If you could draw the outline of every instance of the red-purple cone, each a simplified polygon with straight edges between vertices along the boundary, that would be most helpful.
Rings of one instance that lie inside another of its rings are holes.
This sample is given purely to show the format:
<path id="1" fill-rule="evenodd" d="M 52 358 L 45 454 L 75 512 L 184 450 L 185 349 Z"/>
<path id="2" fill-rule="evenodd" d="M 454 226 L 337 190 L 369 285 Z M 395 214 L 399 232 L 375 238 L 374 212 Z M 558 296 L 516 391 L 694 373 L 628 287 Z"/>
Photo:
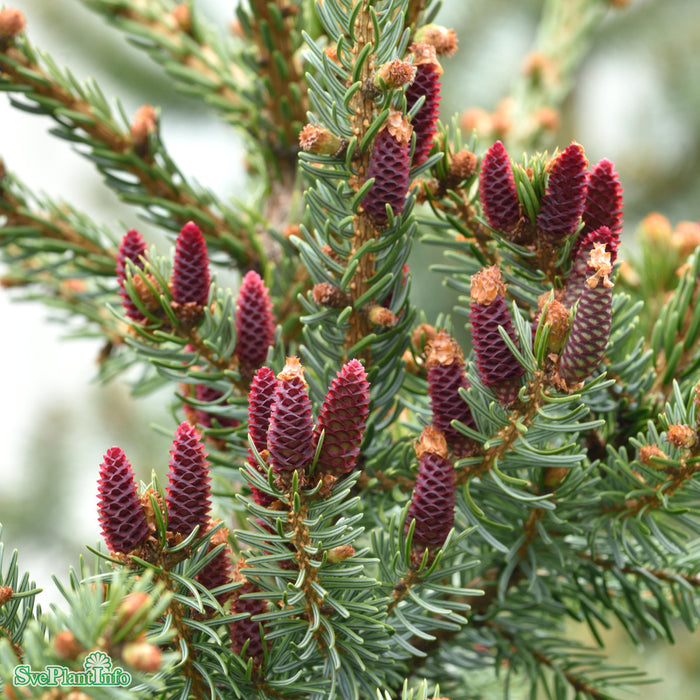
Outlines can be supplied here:
<path id="1" fill-rule="evenodd" d="M 120 244 L 117 256 L 116 273 L 119 286 L 119 292 L 124 310 L 127 317 L 135 321 L 140 322 L 144 321 L 145 317 L 138 308 L 129 296 L 125 288 L 126 274 L 126 260 L 129 259 L 139 268 L 143 268 L 143 262 L 139 259 L 146 253 L 146 243 L 138 231 L 132 229 L 125 234 Z"/>
<path id="2" fill-rule="evenodd" d="M 210 282 L 209 262 L 206 244 L 200 229 L 192 222 L 188 222 L 182 229 L 176 240 L 171 286 L 173 300 L 179 304 L 195 304 L 201 306 L 206 304 L 209 292 Z"/>
<path id="3" fill-rule="evenodd" d="M 410 156 L 411 126 L 400 112 L 392 111 L 382 129 L 375 138 L 366 179 L 374 178 L 374 183 L 362 201 L 362 206 L 379 226 L 387 223 L 386 204 L 389 204 L 394 216 L 398 216 L 403 210 L 410 180 Z"/>
<path id="4" fill-rule="evenodd" d="M 269 292 L 260 276 L 254 271 L 249 271 L 243 278 L 238 296 L 235 320 L 237 338 L 235 351 L 242 370 L 247 373 L 251 373 L 263 365 L 266 358 L 269 346 L 274 342 L 274 321 L 271 301 Z"/>
<path id="5" fill-rule="evenodd" d="M 132 468 L 123 451 L 118 447 L 113 447 L 108 450 L 100 467 L 98 483 L 98 514 L 103 536 L 110 551 L 125 554 L 135 549 L 149 534 L 149 530 L 145 514 L 139 498 Z"/>
<path id="6" fill-rule="evenodd" d="M 323 443 L 316 466 L 315 475 L 329 474 L 338 477 L 353 470 L 359 454 L 369 412 L 369 386 L 364 368 L 358 360 L 353 359 L 342 367 L 328 389 L 314 432 L 314 445 L 317 445 L 321 432 L 325 430 Z"/>
<path id="7" fill-rule="evenodd" d="M 196 428 L 184 421 L 177 429 L 170 453 L 168 477 L 169 483 L 167 490 L 166 502 L 168 517 L 168 529 L 173 532 L 177 532 L 186 537 L 199 525 L 199 536 L 203 535 L 209 522 L 211 492 L 210 487 L 210 477 L 206 453 Z"/>
<path id="8" fill-rule="evenodd" d="M 559 367 L 560 376 L 569 384 L 575 384 L 588 378 L 595 372 L 602 361 L 609 338 L 612 320 L 612 284 L 608 277 L 612 270 L 609 253 L 605 251 L 605 244 L 597 244 L 589 257 L 588 278 L 583 286 L 569 336 L 562 352 Z"/>
<path id="9" fill-rule="evenodd" d="M 456 340 L 445 331 L 441 329 L 430 343 L 427 350 L 426 359 L 428 390 L 431 402 L 433 425 L 442 432 L 453 455 L 458 459 L 469 455 L 474 445 L 473 441 L 461 433 L 451 425 L 451 420 L 457 420 L 476 431 L 476 425 L 468 405 L 459 394 L 459 388 L 470 388 L 465 372 L 466 368 L 462 351 Z"/>
<path id="10" fill-rule="evenodd" d="M 581 296 L 586 279 L 591 275 L 587 270 L 589 257 L 596 244 L 605 244 L 605 249 L 610 255 L 610 262 L 613 266 L 617 258 L 617 252 L 619 244 L 619 237 L 606 226 L 602 226 L 598 229 L 590 232 L 581 241 L 574 259 L 574 263 L 567 276 L 562 302 L 569 310 Z"/>
<path id="11" fill-rule="evenodd" d="M 497 141 L 488 150 L 482 160 L 479 178 L 480 199 L 484 216 L 491 227 L 497 230 L 508 232 L 513 231 L 517 225 L 520 218 L 520 206 L 510 160 L 505 148 L 501 142 Z"/>
<path id="12" fill-rule="evenodd" d="M 441 432 L 432 426 L 426 426 L 416 447 L 419 463 L 416 484 L 408 511 L 405 527 L 408 529 L 412 520 L 416 521 L 413 538 L 413 548 L 421 551 L 426 547 L 433 551 L 440 548 L 444 543 L 454 523 L 455 489 L 455 474 L 452 462 L 448 459 L 447 446 L 445 439 Z"/>
<path id="13" fill-rule="evenodd" d="M 277 378 L 272 370 L 267 367 L 261 367 L 253 377 L 248 395 L 249 407 L 249 423 L 248 428 L 250 436 L 258 452 L 262 454 L 267 448 L 267 440 L 271 411 L 278 384 Z M 274 501 L 273 497 L 260 491 L 256 487 L 251 487 L 254 500 L 260 505 L 267 507 Z M 260 467 L 250 447 L 248 453 L 248 462 L 255 469 L 260 471 Z"/>
<path id="14" fill-rule="evenodd" d="M 297 357 L 289 357 L 282 372 L 278 376 L 279 383 L 275 393 L 274 402 L 271 410 L 267 444 L 271 466 L 286 485 L 290 485 L 294 471 L 303 471 L 311 463 L 314 454 L 313 433 L 313 419 L 307 385 L 303 375 L 303 369 Z"/>
<path id="15" fill-rule="evenodd" d="M 504 403 L 510 403 L 518 389 L 518 379 L 523 375 L 525 370 L 514 357 L 497 329 L 502 326 L 512 341 L 517 344 L 516 336 L 510 311 L 505 300 L 506 289 L 500 270 L 496 265 L 484 269 L 471 277 L 471 301 L 470 320 L 478 374 L 483 384 L 493 389 Z"/>
<path id="16" fill-rule="evenodd" d="M 196 580 L 208 590 L 212 590 L 221 586 L 231 583 L 233 575 L 232 550 L 227 541 L 228 532 L 224 527 L 215 533 L 211 538 L 209 548 L 213 549 L 223 543 L 224 547 L 215 558 L 196 575 Z M 222 607 L 226 601 L 232 594 L 230 593 L 216 595 L 216 599 Z"/>
<path id="17" fill-rule="evenodd" d="M 230 631 L 231 647 L 234 653 L 240 656 L 247 641 L 248 643 L 245 654 L 245 660 L 253 658 L 253 665 L 259 668 L 264 660 L 264 647 L 260 632 L 260 623 L 249 618 L 267 612 L 267 606 L 264 599 L 244 599 L 240 596 L 260 591 L 255 585 L 246 579 L 241 570 L 245 568 L 245 560 L 241 559 L 238 563 L 233 578 L 237 581 L 244 581 L 242 586 L 234 591 L 231 596 L 231 614 L 245 612 L 249 614 L 248 618 L 235 621 L 230 624 Z"/>
<path id="18" fill-rule="evenodd" d="M 545 194 L 542 198 L 536 224 L 550 243 L 559 244 L 566 237 L 575 232 L 584 209 L 588 172 L 588 163 L 581 145 L 573 143 L 552 161 L 549 168 L 549 178 Z"/>
<path id="19" fill-rule="evenodd" d="M 235 419 L 213 414 L 201 408 L 197 408 L 195 412 L 196 416 L 196 422 L 204 428 L 213 428 L 213 420 L 216 420 L 221 427 L 225 428 L 238 426 L 239 422 Z M 195 386 L 195 397 L 197 401 L 209 403 L 216 403 L 222 398 L 223 394 L 221 391 L 207 385 L 199 384 Z"/>
<path id="20" fill-rule="evenodd" d="M 432 149 L 436 123 L 439 115 L 440 91 L 440 76 L 443 71 L 436 55 L 435 48 L 427 44 L 413 44 L 411 51 L 414 55 L 414 65 L 416 69 L 416 74 L 413 83 L 407 87 L 405 94 L 409 112 L 419 99 L 425 96 L 423 105 L 414 117 L 411 122 L 415 136 L 415 145 L 412 163 L 412 167 L 417 167 L 426 161 Z"/>
<path id="21" fill-rule="evenodd" d="M 614 163 L 604 158 L 593 169 L 588 179 L 585 204 L 582 216 L 584 226 L 579 236 L 579 244 L 586 235 L 604 226 L 609 229 L 618 241 L 622 228 L 622 217 L 623 205 L 622 194 L 623 190 L 619 181 L 619 175 L 614 169 Z"/>

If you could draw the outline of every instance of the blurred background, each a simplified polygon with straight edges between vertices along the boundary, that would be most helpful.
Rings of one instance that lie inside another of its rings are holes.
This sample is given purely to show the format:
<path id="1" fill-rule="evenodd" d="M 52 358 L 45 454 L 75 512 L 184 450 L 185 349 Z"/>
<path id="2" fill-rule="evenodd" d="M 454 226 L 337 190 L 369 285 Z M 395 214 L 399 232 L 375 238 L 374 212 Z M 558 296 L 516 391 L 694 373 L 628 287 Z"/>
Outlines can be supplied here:
<path id="1" fill-rule="evenodd" d="M 20 549 L 20 563 L 44 589 L 42 603 L 60 600 L 49 575 L 65 579 L 68 568 L 100 537 L 96 519 L 96 477 L 103 453 L 113 444 L 124 448 L 139 478 L 149 481 L 151 469 L 165 475 L 171 438 L 152 428 L 161 425 L 171 434 L 175 424 L 168 407 L 172 399 L 170 392 L 135 401 L 122 381 L 103 386 L 95 382 L 98 342 L 60 340 L 68 328 L 53 321 L 45 307 L 30 303 L 12 303 L 13 290 L 0 290 L 2 412 L 0 416 L 0 515 L 6 547 Z M 604 157 L 614 161 L 625 190 L 624 244 L 633 248 L 633 233 L 646 214 L 658 210 L 672 222 L 700 219 L 700 28 L 700 3 L 696 0 L 632 0 L 624 7 L 611 9 L 578 73 L 548 146 L 564 148 L 573 139 L 583 144 L 591 164 Z M 241 140 L 233 130 L 196 102 L 175 93 L 163 72 L 78 0 L 15 0 L 9 4 L 25 12 L 30 39 L 79 78 L 95 77 L 106 95 L 120 100 L 129 115 L 146 102 L 161 108 L 161 135 L 183 171 L 224 198 L 246 192 Z M 455 57 L 444 62 L 442 119 L 475 107 L 492 113 L 518 80 L 524 59 L 535 43 L 542 0 L 446 0 L 437 21 L 456 30 L 461 45 Z M 125 207 L 101 182 L 88 162 L 49 134 L 50 121 L 12 109 L 6 96 L 0 94 L 0 157 L 23 181 L 55 198 L 68 200 L 120 235 L 134 226 L 147 235 L 155 235 L 132 208 Z M 679 645 L 659 651 L 651 641 L 636 650 L 618 630 L 611 630 L 609 644 L 624 662 L 642 663 L 651 676 L 665 677 L 664 683 L 645 690 L 647 698 L 696 698 L 700 693 L 700 646 L 679 627 Z M 415 301 L 426 307 L 429 319 L 452 303 L 438 275 L 430 274 L 425 259 L 437 263 L 440 254 L 432 248 L 420 252 L 421 263 L 413 265 Z M 236 0 L 197 0 L 201 11 L 228 32 Z"/>

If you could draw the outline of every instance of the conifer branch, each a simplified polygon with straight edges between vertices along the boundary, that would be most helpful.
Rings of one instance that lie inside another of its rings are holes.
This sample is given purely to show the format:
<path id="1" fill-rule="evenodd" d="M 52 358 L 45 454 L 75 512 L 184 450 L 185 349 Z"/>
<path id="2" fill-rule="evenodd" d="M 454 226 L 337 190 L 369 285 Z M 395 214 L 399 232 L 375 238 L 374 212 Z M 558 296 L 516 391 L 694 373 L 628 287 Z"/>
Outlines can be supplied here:
<path id="1" fill-rule="evenodd" d="M 146 0 L 142 3 L 129 0 L 81 0 L 84 4 L 103 15 L 113 24 L 134 37 L 136 45 L 146 50 L 177 82 L 183 91 L 198 94 L 232 123 L 252 120 L 251 106 L 244 103 L 241 96 L 250 83 L 248 74 L 240 68 L 232 51 L 227 50 L 226 42 L 222 41 L 215 46 L 206 41 L 207 32 L 202 30 L 203 20 L 198 16 L 194 22 L 188 5 L 183 2 L 168 12 L 162 0 Z"/>
<path id="2" fill-rule="evenodd" d="M 350 101 L 350 119 L 353 137 L 357 140 L 358 144 L 362 143 L 367 132 L 374 119 L 375 102 L 370 93 L 373 68 L 373 61 L 371 55 L 367 55 L 365 49 L 373 44 L 374 33 L 369 0 L 361 0 L 362 6 L 356 17 L 354 30 L 355 40 L 351 53 L 356 61 L 361 57 L 365 57 L 357 79 L 361 85 Z M 373 253 L 367 253 L 361 257 L 356 271 L 349 285 L 349 291 L 353 301 L 361 297 L 369 288 L 368 281 L 373 277 L 375 270 Z M 366 211 L 361 210 L 353 215 L 353 230 L 352 251 L 356 251 L 377 235 L 374 222 Z M 346 349 L 352 348 L 371 331 L 366 316 L 358 309 L 354 308 L 350 320 L 348 335 L 346 339 Z M 370 161 L 370 149 L 357 153 L 354 163 L 355 170 L 349 184 L 356 193 L 366 179 Z"/>
<path id="3" fill-rule="evenodd" d="M 143 206 L 161 224 L 176 229 L 193 219 L 213 244 L 228 251 L 239 264 L 250 267 L 261 263 L 258 241 L 242 228 L 237 215 L 220 207 L 221 215 L 213 209 L 211 195 L 195 191 L 185 180 L 159 142 L 154 153 L 150 152 L 150 138 L 144 153 L 140 154 L 132 136 L 117 124 L 104 98 L 100 93 L 79 85 L 72 76 L 64 77 L 51 63 L 46 71 L 37 62 L 36 53 L 28 42 L 17 42 L 0 52 L 0 66 L 3 76 L 2 89 L 20 94 L 23 98 L 14 100 L 15 106 L 52 117 L 60 125 L 54 132 L 60 137 L 88 146 L 87 155 L 106 176 L 106 180 L 126 202 Z M 120 171 L 131 178 L 126 181 L 113 174 Z"/>

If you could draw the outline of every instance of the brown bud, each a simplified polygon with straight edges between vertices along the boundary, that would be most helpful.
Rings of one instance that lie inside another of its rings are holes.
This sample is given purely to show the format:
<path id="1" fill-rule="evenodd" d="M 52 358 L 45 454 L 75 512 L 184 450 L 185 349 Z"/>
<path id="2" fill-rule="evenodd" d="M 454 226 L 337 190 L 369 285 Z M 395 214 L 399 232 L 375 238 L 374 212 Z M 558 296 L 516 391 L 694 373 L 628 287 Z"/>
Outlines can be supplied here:
<path id="1" fill-rule="evenodd" d="M 328 130 L 313 124 L 307 124 L 301 131 L 299 135 L 299 144 L 302 150 L 322 155 L 339 156 L 343 151 L 347 145 L 345 140 L 337 136 Z"/>
<path id="2" fill-rule="evenodd" d="M 453 56 L 457 49 L 458 41 L 454 30 L 435 24 L 428 24 L 418 29 L 415 36 L 417 42 L 431 45 L 435 49 L 437 56 Z"/>
<path id="3" fill-rule="evenodd" d="M 667 455 L 656 445 L 653 444 L 640 447 L 638 458 L 641 463 L 647 466 L 655 466 L 651 458 L 656 457 L 666 459 Z"/>
<path id="4" fill-rule="evenodd" d="M 121 656 L 125 663 L 137 670 L 149 673 L 155 673 L 160 669 L 162 658 L 162 654 L 160 648 L 152 644 L 145 642 L 133 642 L 126 645 L 123 650 Z"/>
<path id="5" fill-rule="evenodd" d="M 157 131 L 157 114 L 154 108 L 150 105 L 146 104 L 137 110 L 134 116 L 130 129 L 130 133 L 134 150 L 139 157 L 144 157 L 149 154 L 150 137 Z"/>
<path id="6" fill-rule="evenodd" d="M 495 265 L 483 269 L 471 277 L 471 300 L 483 306 L 487 306 L 495 300 L 497 296 L 505 296 L 506 290 L 500 269 Z"/>
<path id="7" fill-rule="evenodd" d="M 465 149 L 458 152 L 451 157 L 449 164 L 449 168 L 448 177 L 458 183 L 467 179 L 476 172 L 478 164 L 478 159 L 476 155 L 470 151 Z"/>
<path id="8" fill-rule="evenodd" d="M 8 586 L 0 586 L 0 608 L 5 604 L 12 598 L 13 594 L 13 589 Z"/>
<path id="9" fill-rule="evenodd" d="M 422 204 L 428 201 L 436 196 L 439 190 L 439 184 L 437 180 L 433 179 L 426 180 L 418 179 L 412 183 L 411 188 L 416 191 L 415 195 L 417 203 Z"/>
<path id="10" fill-rule="evenodd" d="M 333 308 L 344 308 L 350 304 L 351 300 L 348 294 L 337 287 L 327 282 L 323 282 L 315 285 L 312 289 L 312 298 L 316 304 Z"/>
<path id="11" fill-rule="evenodd" d="M 24 15 L 20 10 L 13 8 L 0 9 L 0 46 L 6 46 L 24 30 L 26 25 L 26 20 Z"/>
<path id="12" fill-rule="evenodd" d="M 491 115 L 482 108 L 470 108 L 461 113 L 459 124 L 461 129 L 469 133 L 475 131 L 482 136 L 491 134 L 493 128 Z"/>
<path id="13" fill-rule="evenodd" d="M 369 310 L 367 316 L 371 324 L 385 328 L 391 328 L 397 323 L 398 319 L 396 315 L 391 310 L 379 305 L 374 305 Z"/>
<path id="14" fill-rule="evenodd" d="M 141 274 L 137 274 L 132 278 L 134 287 L 138 297 L 149 311 L 154 313 L 160 310 L 161 306 L 159 298 L 151 288 L 152 285 L 156 290 L 160 289 L 156 280 L 150 273 L 145 279 Z M 150 282 L 150 287 L 146 280 L 146 279 Z"/>
<path id="15" fill-rule="evenodd" d="M 63 659 L 68 660 L 75 660 L 79 655 L 85 651 L 84 647 L 78 642 L 73 633 L 69 630 L 64 630 L 56 634 L 53 645 L 56 654 Z"/>
<path id="16" fill-rule="evenodd" d="M 298 357 L 292 356 L 287 358 L 286 363 L 282 371 L 276 377 L 281 381 L 287 382 L 299 377 L 306 386 L 306 381 L 304 375 L 304 370 Z"/>
<path id="17" fill-rule="evenodd" d="M 126 596 L 120 604 L 117 610 L 115 618 L 115 628 L 118 630 L 123 629 L 128 626 L 132 629 L 136 628 L 140 622 L 144 620 L 153 606 L 153 601 L 150 595 L 145 592 L 141 591 L 131 593 Z"/>
<path id="18" fill-rule="evenodd" d="M 687 258 L 695 249 L 700 243 L 700 222 L 682 221 L 677 224 L 673 233 L 672 243 L 679 251 L 681 258 Z"/>
<path id="19" fill-rule="evenodd" d="M 641 231 L 649 243 L 664 247 L 668 245 L 670 241 L 672 233 L 672 229 L 669 220 L 664 216 L 657 212 L 652 212 L 643 219 L 640 225 Z"/>
<path id="20" fill-rule="evenodd" d="M 437 72 L 438 75 L 442 74 L 443 70 L 437 57 L 436 50 L 431 44 L 415 42 L 409 47 L 409 51 L 413 54 L 413 65 L 415 66 L 427 64 L 432 64 L 436 66 Z"/>
<path id="21" fill-rule="evenodd" d="M 448 457 L 448 452 L 447 443 L 444 434 L 432 425 L 429 425 L 424 428 L 419 440 L 415 445 L 416 454 L 419 459 L 426 453 L 435 454 L 445 459 Z"/>
<path id="22" fill-rule="evenodd" d="M 417 353 L 424 353 L 429 342 L 430 342 L 436 337 L 437 331 L 434 326 L 427 324 L 421 324 L 415 328 L 412 334 L 411 341 L 413 347 Z"/>
<path id="23" fill-rule="evenodd" d="M 338 563 L 354 555 L 355 551 L 352 545 L 342 545 L 344 546 L 339 546 L 327 551 L 327 560 L 331 563 Z"/>
<path id="24" fill-rule="evenodd" d="M 191 16 L 190 10 L 188 4 L 182 3 L 173 8 L 171 15 L 179 29 L 187 33 L 190 33 L 192 29 Z"/>
<path id="25" fill-rule="evenodd" d="M 697 442 L 697 435 L 696 431 L 686 425 L 680 424 L 670 425 L 667 434 L 667 441 L 672 445 L 679 448 L 684 448 L 688 449 L 693 447 Z"/>
<path id="26" fill-rule="evenodd" d="M 544 485 L 549 491 L 553 491 L 565 480 L 571 469 L 564 467 L 549 467 L 545 469 L 544 478 Z"/>
<path id="27" fill-rule="evenodd" d="M 542 107 L 534 113 L 533 117 L 538 125 L 547 131 L 557 131 L 560 125 L 560 114 L 556 109 L 549 107 Z"/>
<path id="28" fill-rule="evenodd" d="M 562 348 L 568 336 L 571 322 L 569 311 L 562 303 L 555 298 L 550 298 L 552 293 L 545 293 L 538 298 L 538 305 L 542 310 L 548 302 L 544 323 L 550 327 L 548 342 L 548 348 L 552 351 L 558 353 Z"/>
<path id="29" fill-rule="evenodd" d="M 395 89 L 413 82 L 416 75 L 416 67 L 410 63 L 399 59 L 395 59 L 380 66 L 376 72 L 373 81 L 374 86 L 379 90 L 386 89 Z"/>

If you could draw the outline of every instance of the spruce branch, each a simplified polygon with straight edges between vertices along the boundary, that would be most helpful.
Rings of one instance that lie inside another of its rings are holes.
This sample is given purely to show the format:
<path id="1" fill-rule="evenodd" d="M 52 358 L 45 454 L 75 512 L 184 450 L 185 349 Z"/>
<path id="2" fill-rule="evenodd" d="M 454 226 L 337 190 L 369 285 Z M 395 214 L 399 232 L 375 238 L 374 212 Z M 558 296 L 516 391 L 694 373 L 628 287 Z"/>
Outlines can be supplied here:
<path id="1" fill-rule="evenodd" d="M 68 72 L 62 73 L 48 55 L 37 52 L 27 40 L 17 40 L 0 53 L 0 67 L 3 76 L 0 89 L 18 95 L 11 98 L 12 104 L 19 109 L 52 117 L 59 124 L 51 133 L 85 147 L 84 155 L 104 174 L 106 182 L 125 202 L 144 207 L 150 218 L 167 229 L 176 230 L 189 220 L 195 220 L 212 244 L 228 252 L 240 265 L 249 267 L 262 264 L 259 242 L 244 226 L 239 215 L 217 203 L 211 193 L 198 191 L 190 185 L 169 156 L 155 132 L 149 140 L 147 151 L 141 155 L 135 151 L 133 136 L 117 122 L 106 100 L 96 85 L 82 85 Z"/>
<path id="2" fill-rule="evenodd" d="M 108 21 L 132 37 L 132 41 L 136 46 L 145 50 L 176 81 L 176 85 L 184 92 L 203 99 L 232 123 L 252 120 L 252 106 L 241 97 L 249 87 L 249 75 L 239 67 L 240 59 L 227 40 L 215 35 L 200 16 L 192 17 L 192 9 L 185 3 L 175 6 L 164 0 L 148 0 L 137 2 L 130 0 L 81 0 L 85 5 L 106 17 Z"/>

